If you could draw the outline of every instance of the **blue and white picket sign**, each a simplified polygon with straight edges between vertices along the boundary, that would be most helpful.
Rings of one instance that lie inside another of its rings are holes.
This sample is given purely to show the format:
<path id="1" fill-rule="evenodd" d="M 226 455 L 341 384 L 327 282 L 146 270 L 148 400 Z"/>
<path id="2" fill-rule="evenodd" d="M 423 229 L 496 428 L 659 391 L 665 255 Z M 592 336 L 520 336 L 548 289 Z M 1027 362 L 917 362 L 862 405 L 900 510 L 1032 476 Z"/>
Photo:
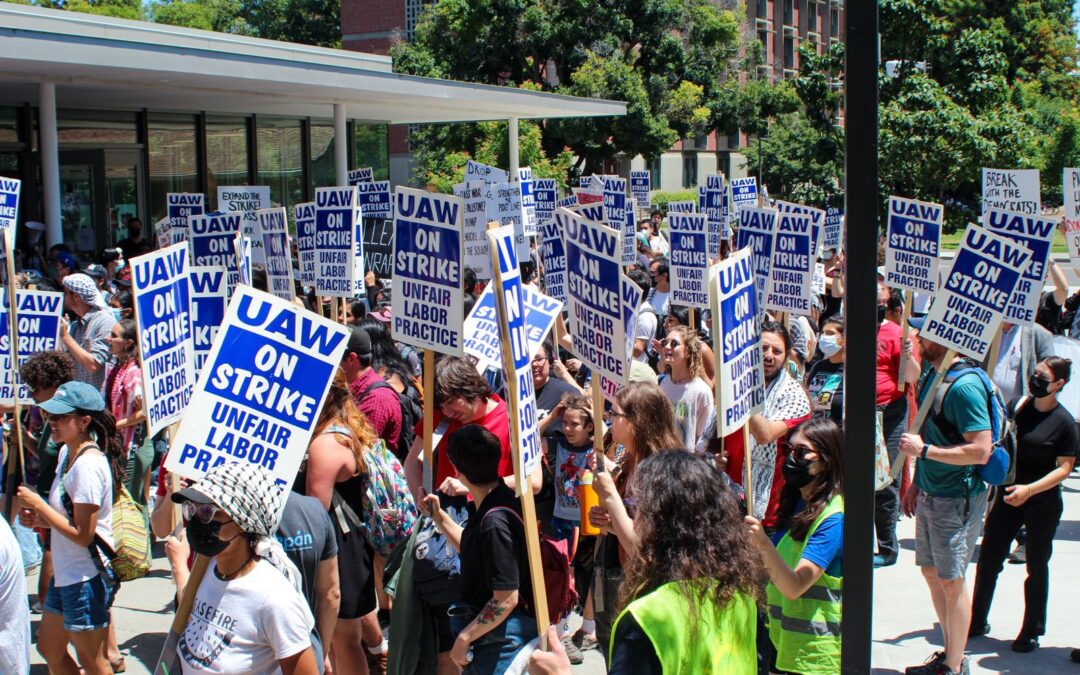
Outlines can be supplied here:
<path id="1" fill-rule="evenodd" d="M 11 365 L 12 352 L 9 332 L 10 320 L 8 313 L 9 295 L 6 288 L 0 287 L 2 302 L 0 309 L 0 404 L 11 406 L 15 403 L 16 394 L 20 404 L 34 404 L 29 389 L 22 381 L 18 368 L 30 358 L 39 353 L 57 349 L 59 345 L 60 318 L 63 312 L 63 293 L 59 292 L 16 289 L 16 366 Z"/>
<path id="2" fill-rule="evenodd" d="M 530 167 L 518 168 L 518 181 L 520 185 L 521 195 L 522 225 L 525 238 L 533 238 L 538 237 L 539 233 L 534 192 L 534 181 Z"/>
<path id="3" fill-rule="evenodd" d="M 705 213 L 682 214 L 677 213 L 669 215 L 668 222 L 670 234 L 670 259 L 671 304 L 707 309 L 709 305 L 708 273 L 709 263 L 708 246 L 709 226 Z"/>
<path id="4" fill-rule="evenodd" d="M 548 179 L 538 178 L 533 180 L 533 193 L 538 224 L 538 228 L 541 223 L 553 221 L 557 198 L 557 184 L 555 179 Z"/>
<path id="5" fill-rule="evenodd" d="M 734 178 L 730 181 L 731 189 L 731 194 L 734 210 L 737 211 L 745 206 L 756 206 L 758 194 L 757 183 L 755 177 L 747 177 L 743 178 Z"/>
<path id="6" fill-rule="evenodd" d="M 596 223 L 607 224 L 603 202 L 591 202 L 593 203 L 581 204 L 576 206 L 568 207 L 568 210 L 582 218 Z M 623 231 L 620 226 L 617 231 Z"/>
<path id="7" fill-rule="evenodd" d="M 595 372 L 604 375 L 617 382 L 625 382 L 629 370 L 625 356 L 625 329 L 621 296 L 621 233 L 600 223 L 589 221 L 565 209 L 556 209 L 556 220 L 563 233 L 567 259 L 567 290 L 570 321 L 569 329 L 574 353 Z"/>
<path id="8" fill-rule="evenodd" d="M 514 228 L 517 254 L 521 259 L 527 259 L 531 256 L 530 241 L 525 235 L 522 217 L 521 196 L 521 183 L 515 182 L 486 183 L 485 187 L 486 209 L 486 221 L 484 225 L 484 235 L 486 239 L 486 226 L 488 222 L 497 222 L 502 226 L 509 225 Z"/>
<path id="9" fill-rule="evenodd" d="M 991 209 L 1038 216 L 1041 212 L 1040 175 L 1037 169 L 1020 170 L 1016 169 L 1010 170 L 982 168 L 982 212 L 984 216 Z"/>
<path id="10" fill-rule="evenodd" d="M 984 214 L 984 225 L 987 230 L 1006 237 L 1027 248 L 1031 254 L 1010 299 L 1005 315 L 1005 320 L 1022 325 L 1030 325 L 1034 323 L 1047 275 L 1053 237 L 1059 222 L 1057 218 L 1046 218 L 991 209 Z"/>
<path id="11" fill-rule="evenodd" d="M 623 235 L 623 259 L 624 265 L 638 264 L 637 251 L 637 209 L 638 203 L 636 199 L 631 198 L 627 200 L 622 231 Z"/>
<path id="12" fill-rule="evenodd" d="M 190 320 L 194 354 L 193 365 L 196 376 L 202 372 L 203 366 L 209 355 L 218 332 L 224 320 L 228 301 L 228 293 L 225 268 L 220 266 L 190 266 L 189 270 Z"/>
<path id="13" fill-rule="evenodd" d="M 542 221 L 540 225 L 542 242 L 540 252 L 543 271 L 544 287 L 548 295 L 562 303 L 566 303 L 567 299 L 566 290 L 566 255 L 562 232 L 558 220 L 553 217 L 550 221 Z"/>
<path id="14" fill-rule="evenodd" d="M 267 289 L 273 295 L 291 302 L 295 299 L 295 286 L 292 272 L 290 239 L 285 208 L 279 207 L 257 211 L 263 233 L 266 261 Z"/>
<path id="15" fill-rule="evenodd" d="M 353 186 L 365 183 L 371 183 L 374 179 L 374 172 L 372 167 L 364 167 L 348 171 L 347 175 L 348 185 Z"/>
<path id="16" fill-rule="evenodd" d="M 697 211 L 697 202 L 688 200 L 686 201 L 673 201 L 668 203 L 667 210 L 668 214 L 677 213 L 693 213 Z"/>
<path id="17" fill-rule="evenodd" d="M 649 203 L 649 197 L 651 189 L 651 174 L 649 170 L 632 170 L 630 173 L 630 190 L 632 197 L 636 200 L 638 204 L 644 205 Z"/>
<path id="18" fill-rule="evenodd" d="M 733 203 L 731 199 L 731 186 L 729 181 L 723 194 L 723 226 L 721 230 L 721 240 L 730 242 L 733 235 L 732 223 L 734 219 L 734 215 Z"/>
<path id="19" fill-rule="evenodd" d="M 720 437 L 727 436 L 747 423 L 750 416 L 762 410 L 765 397 L 761 352 L 760 315 L 756 301 L 755 276 L 751 250 L 745 247 L 711 269 L 714 322 L 714 333 L 719 336 L 714 345 L 718 360 L 716 377 L 717 423 Z"/>
<path id="20" fill-rule="evenodd" d="M 297 245 L 300 279 L 302 285 L 306 287 L 314 286 L 316 277 L 316 263 L 315 202 L 299 203 L 294 206 L 294 219 L 297 235 Z"/>
<path id="21" fill-rule="evenodd" d="M 367 181 L 355 184 L 358 193 L 359 207 L 364 217 L 371 218 L 391 218 L 393 213 L 390 185 L 389 181 Z"/>
<path id="22" fill-rule="evenodd" d="M 776 207 L 781 216 L 786 213 L 803 214 L 808 214 L 811 219 L 811 231 L 812 241 L 811 257 L 816 260 L 820 255 L 824 226 L 826 212 L 824 210 L 800 204 L 780 200 L 776 200 Z"/>
<path id="23" fill-rule="evenodd" d="M 609 400 L 613 400 L 619 389 L 629 383 L 630 371 L 630 365 L 633 357 L 634 337 L 637 331 L 639 308 L 641 304 L 642 289 L 623 272 L 620 276 L 620 287 L 625 343 L 626 380 L 622 381 L 614 381 L 602 373 L 599 376 L 599 385 L 603 396 Z"/>
<path id="24" fill-rule="evenodd" d="M 826 284 L 825 267 L 823 263 L 815 262 L 812 280 L 813 292 L 819 295 L 824 295 L 827 289 Z"/>
<path id="25" fill-rule="evenodd" d="M 254 264 L 265 265 L 265 255 L 263 245 L 263 239 L 256 211 L 272 207 L 270 186 L 219 186 L 217 192 L 217 200 L 218 210 L 224 212 L 240 212 L 244 214 L 243 228 L 245 236 L 250 237 L 252 241 L 252 259 Z"/>
<path id="26" fill-rule="evenodd" d="M 348 331 L 345 327 L 293 304 L 243 285 L 235 293 L 166 460 L 166 470 L 196 480 L 213 467 L 227 462 L 247 462 L 266 467 L 285 490 L 293 483 L 308 446 L 328 390 L 347 346 Z"/>
<path id="27" fill-rule="evenodd" d="M 845 212 L 843 208 L 833 207 L 827 207 L 826 212 L 820 248 L 820 252 L 830 252 L 829 258 L 835 252 L 839 251 L 842 245 L 842 237 Z"/>
<path id="28" fill-rule="evenodd" d="M 706 178 L 703 195 L 703 204 L 699 210 L 706 215 L 708 231 L 708 254 L 710 261 L 720 256 L 720 245 L 726 220 L 724 216 L 724 198 L 725 194 L 724 177 L 718 174 L 708 174 Z M 704 292 L 707 296 L 707 285 L 704 274 L 702 280 Z"/>
<path id="29" fill-rule="evenodd" d="M 479 279 L 492 279 L 491 257 L 487 238 L 485 234 L 488 220 L 487 208 L 487 192 L 486 185 L 482 180 L 453 185 L 454 195 L 461 199 L 463 206 L 463 219 L 464 249 L 463 266 L 472 269 Z"/>
<path id="30" fill-rule="evenodd" d="M 465 356 L 474 360 L 477 372 L 483 374 L 487 368 L 501 364 L 501 339 L 493 294 L 494 284 L 487 284 L 474 304 L 471 312 L 464 322 L 463 339 Z M 563 309 L 564 303 L 534 290 L 528 286 L 522 286 L 523 298 L 530 357 L 536 355 Z"/>
<path id="31" fill-rule="evenodd" d="M 504 183 L 509 181 L 509 173 L 496 167 L 471 160 L 468 160 L 466 166 L 464 177 L 464 182 L 467 183 L 471 181 L 483 181 L 486 183 Z"/>
<path id="32" fill-rule="evenodd" d="M 622 233 L 622 265 L 628 265 L 636 263 L 637 259 L 635 248 L 635 226 L 632 216 L 632 210 L 628 209 L 626 193 L 627 180 L 617 177 L 606 177 L 603 198 L 605 224 Z M 628 228 L 628 211 L 631 215 Z"/>
<path id="33" fill-rule="evenodd" d="M 812 254 L 812 223 L 809 213 L 779 213 L 774 232 L 772 257 L 765 295 L 764 309 L 810 316 L 813 292 L 812 277 L 816 260 Z"/>
<path id="34" fill-rule="evenodd" d="M 194 345 L 190 319 L 189 252 L 185 243 L 178 244 L 131 259 L 135 319 L 137 326 L 143 390 L 148 436 L 153 435 L 182 417 L 191 400 L 195 384 Z"/>
<path id="35" fill-rule="evenodd" d="M 243 214 L 215 212 L 201 216 L 189 216 L 191 262 L 191 266 L 219 266 L 225 268 L 227 275 L 227 293 L 230 297 L 232 292 L 240 282 L 240 263 L 236 254 L 235 237 L 242 230 Z"/>
<path id="36" fill-rule="evenodd" d="M 986 357 L 1025 265 L 1031 254 L 1025 246 L 975 225 L 968 225 L 948 275 L 935 297 L 920 335 L 920 339 L 927 339 L 979 361 Z"/>
<path id="37" fill-rule="evenodd" d="M 556 200 L 555 208 L 571 208 L 579 205 L 578 199 L 576 194 L 573 194 Z M 551 216 L 554 217 L 554 212 Z"/>
<path id="38" fill-rule="evenodd" d="M 941 232 L 943 221 L 943 208 L 940 204 L 925 202 L 890 195 L 888 206 L 888 216 L 886 226 L 886 285 L 919 293 L 934 294 L 937 289 Z"/>
<path id="39" fill-rule="evenodd" d="M 0 177 L 0 230 L 5 229 L 10 229 L 14 231 L 18 215 L 18 210 L 21 182 L 19 179 L 4 177 Z"/>
<path id="40" fill-rule="evenodd" d="M 464 295 L 462 288 L 463 209 L 460 198 L 399 187 L 395 194 L 394 272 L 392 282 L 392 333 L 395 340 L 415 347 L 454 356 L 463 356 L 462 330 Z"/>
<path id="41" fill-rule="evenodd" d="M 752 206 L 745 206 L 740 211 L 740 227 L 737 234 L 737 249 L 749 248 L 752 252 L 752 258 L 757 290 L 757 306 L 761 307 L 771 265 L 774 233 L 778 214 L 775 209 Z"/>
<path id="42" fill-rule="evenodd" d="M 154 223 L 152 228 L 158 248 L 164 248 L 172 244 L 171 225 L 171 220 L 167 215 Z M 184 234 L 180 232 L 180 237 Z"/>
<path id="43" fill-rule="evenodd" d="M 245 236 L 243 232 L 239 232 L 235 236 L 233 241 L 235 254 L 238 261 L 240 284 L 252 286 L 253 284 L 252 255 L 251 257 L 252 245 L 250 237 Z"/>
<path id="44" fill-rule="evenodd" d="M 316 188 L 315 221 L 316 276 L 315 281 L 316 295 L 351 298 L 355 296 L 358 285 L 363 285 L 363 257 L 357 257 L 356 250 L 358 199 L 357 186 Z"/>
<path id="45" fill-rule="evenodd" d="M 167 212 L 166 217 L 168 221 L 169 243 L 159 242 L 159 249 L 169 245 L 188 241 L 189 232 L 188 217 L 195 215 L 203 215 L 205 211 L 205 196 L 201 193 L 167 193 Z"/>

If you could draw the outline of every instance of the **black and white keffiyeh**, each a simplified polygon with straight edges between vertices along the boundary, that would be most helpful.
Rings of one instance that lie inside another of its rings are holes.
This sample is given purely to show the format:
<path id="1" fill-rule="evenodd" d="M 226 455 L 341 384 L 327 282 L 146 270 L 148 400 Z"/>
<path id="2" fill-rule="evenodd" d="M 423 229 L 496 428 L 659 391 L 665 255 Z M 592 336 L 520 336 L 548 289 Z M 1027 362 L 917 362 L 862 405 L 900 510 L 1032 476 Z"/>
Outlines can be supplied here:
<path id="1" fill-rule="evenodd" d="M 762 416 L 768 421 L 782 421 L 798 419 L 809 415 L 811 411 L 809 401 L 803 387 L 788 372 L 785 367 L 766 388 L 766 395 Z M 752 481 L 754 518 L 763 518 L 768 507 L 777 458 L 777 441 L 759 445 L 751 436 L 752 447 L 750 455 L 752 463 Z"/>

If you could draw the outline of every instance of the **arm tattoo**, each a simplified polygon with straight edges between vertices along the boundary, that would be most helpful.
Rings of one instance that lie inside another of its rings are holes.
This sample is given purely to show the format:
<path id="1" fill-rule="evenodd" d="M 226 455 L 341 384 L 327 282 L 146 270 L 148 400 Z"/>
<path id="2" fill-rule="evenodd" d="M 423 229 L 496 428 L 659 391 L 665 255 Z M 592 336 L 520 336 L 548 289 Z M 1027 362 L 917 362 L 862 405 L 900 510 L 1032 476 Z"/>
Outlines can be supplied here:
<path id="1" fill-rule="evenodd" d="M 477 624 L 483 625 L 495 622 L 506 612 L 506 608 L 503 606 L 494 598 L 490 599 L 476 619 Z"/>

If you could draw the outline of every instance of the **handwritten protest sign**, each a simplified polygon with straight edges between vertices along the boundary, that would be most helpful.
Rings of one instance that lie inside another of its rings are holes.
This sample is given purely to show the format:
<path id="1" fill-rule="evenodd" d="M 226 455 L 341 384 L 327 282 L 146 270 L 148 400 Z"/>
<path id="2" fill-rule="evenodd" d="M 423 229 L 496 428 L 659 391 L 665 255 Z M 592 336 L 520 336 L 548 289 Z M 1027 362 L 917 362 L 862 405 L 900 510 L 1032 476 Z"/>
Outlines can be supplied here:
<path id="1" fill-rule="evenodd" d="M 389 278 L 392 274 L 393 266 L 393 221 L 385 218 L 369 218 L 365 216 L 363 220 L 363 247 L 364 267 L 365 271 L 373 271 L 379 279 Z"/>
<path id="2" fill-rule="evenodd" d="M 353 186 L 363 183 L 371 183 L 374 179 L 374 171 L 372 167 L 364 167 L 348 171 L 347 175 L 348 185 Z"/>
<path id="3" fill-rule="evenodd" d="M 708 234 L 708 255 L 710 260 L 720 256 L 720 243 L 725 223 L 723 202 L 724 196 L 724 176 L 717 174 L 706 175 L 706 184 L 702 193 L 703 203 L 699 210 L 706 215 Z M 707 285 L 704 274 L 702 278 L 703 292 L 707 295 Z"/>
<path id="4" fill-rule="evenodd" d="M 8 313 L 9 294 L 6 288 L 2 289 L 2 306 L 0 310 L 0 404 L 14 405 L 16 398 L 20 404 L 34 404 L 29 389 L 22 381 L 18 368 L 35 354 L 59 348 L 59 320 L 63 312 L 63 293 L 57 292 L 16 289 L 16 363 L 14 368 L 11 363 L 10 320 Z"/>
<path id="5" fill-rule="evenodd" d="M 490 279 L 492 275 L 491 260 L 487 238 L 485 234 L 488 220 L 487 208 L 487 193 L 486 184 L 482 181 L 470 181 L 470 183 L 454 184 L 454 194 L 463 201 L 464 255 L 463 266 L 473 270 L 479 279 Z"/>
<path id="6" fill-rule="evenodd" d="M 982 168 L 982 212 L 984 216 L 990 209 L 1035 215 L 1040 213 L 1041 204 L 1039 171 L 1035 169 L 1021 170 L 1017 169 L 1009 170 Z"/>
<path id="7" fill-rule="evenodd" d="M 1065 168 L 1063 172 L 1064 226 L 1070 257 L 1074 267 L 1080 266 L 1080 168 Z"/>
<path id="8" fill-rule="evenodd" d="M 531 254 L 529 239 L 525 236 L 522 218 L 521 193 L 521 184 L 517 182 L 502 182 L 498 183 L 487 183 L 485 187 L 486 209 L 486 222 L 497 222 L 502 226 L 511 225 L 516 233 L 517 254 L 523 259 L 528 259 Z"/>
<path id="9" fill-rule="evenodd" d="M 467 160 L 464 178 L 464 182 L 477 181 L 504 183 L 509 181 L 509 176 L 508 172 L 499 168 L 471 160 Z"/>
<path id="10" fill-rule="evenodd" d="M 750 416 L 761 411 L 764 403 L 764 378 L 761 356 L 759 315 L 756 297 L 752 252 L 748 249 L 741 249 L 711 270 L 715 321 L 722 336 L 714 348 L 718 356 L 717 388 L 719 393 L 717 400 L 717 421 L 720 436 L 726 436 L 746 424 Z"/>
<path id="11" fill-rule="evenodd" d="M 233 240 L 242 228 L 243 214 L 215 212 L 201 216 L 189 216 L 191 261 L 191 266 L 220 266 L 226 270 L 227 294 L 231 296 L 233 290 L 240 282 L 240 270 Z"/>
<path id="12" fill-rule="evenodd" d="M 558 225 L 563 232 L 567 258 L 567 293 L 571 323 L 569 327 L 574 353 L 593 370 L 617 382 L 625 382 L 628 371 L 624 350 L 626 338 L 620 290 L 621 233 L 604 225 L 584 219 L 565 209 L 558 209 L 555 214 Z"/>
<path id="13" fill-rule="evenodd" d="M 162 245 L 159 241 L 159 249 L 172 244 L 188 241 L 189 228 L 188 218 L 193 215 L 203 215 L 205 211 L 204 195 L 200 193 L 167 193 L 167 217 L 169 224 L 169 243 Z"/>
<path id="14" fill-rule="evenodd" d="M 951 268 L 931 307 L 919 339 L 927 339 L 980 361 L 986 356 L 1030 253 L 1025 247 L 972 224 L 965 232 Z"/>
<path id="15" fill-rule="evenodd" d="M 587 182 L 588 186 L 584 186 L 576 188 L 572 188 L 572 192 L 577 198 L 578 204 L 583 205 L 589 204 L 602 203 L 603 199 L 603 187 L 602 178 L 598 177 L 599 185 L 594 184 L 591 176 Z"/>
<path id="16" fill-rule="evenodd" d="M 364 218 L 392 218 L 392 206 L 391 193 L 389 181 L 370 181 L 356 184 L 359 202 L 359 206 Z"/>
<path id="17" fill-rule="evenodd" d="M 277 297 L 290 301 L 295 300 L 295 286 L 292 271 L 291 259 L 292 259 L 286 212 L 284 207 L 259 210 L 257 213 L 263 234 L 266 264 L 267 284 L 268 291 Z"/>
<path id="18" fill-rule="evenodd" d="M 316 261 L 315 202 L 308 202 L 294 205 L 294 218 L 297 235 L 296 239 L 301 284 L 306 287 L 316 285 Z"/>
<path id="19" fill-rule="evenodd" d="M 758 307 L 762 305 L 765 288 L 769 275 L 772 260 L 773 238 L 777 216 L 777 211 L 773 209 L 747 206 L 740 209 L 740 226 L 737 236 L 737 249 L 747 248 L 751 250 L 757 290 Z"/>
<path id="20" fill-rule="evenodd" d="M 555 179 L 543 179 L 539 178 L 533 180 L 533 192 L 535 203 L 535 208 L 538 224 L 538 237 L 541 233 L 539 231 L 539 225 L 543 223 L 552 221 L 557 199 L 557 185 Z"/>
<path id="21" fill-rule="evenodd" d="M 1013 292 L 1005 313 L 1005 320 L 1022 325 L 1030 325 L 1034 323 L 1047 273 L 1053 237 L 1058 220 L 992 209 L 984 214 L 984 225 L 987 230 L 1005 237 L 1026 248 L 1030 255 Z"/>
<path id="22" fill-rule="evenodd" d="M 522 226 L 525 237 L 535 239 L 539 234 L 534 193 L 534 182 L 531 167 L 518 168 L 518 181 L 521 193 L 521 213 Z"/>
<path id="23" fill-rule="evenodd" d="M 632 170 L 630 173 L 630 188 L 631 196 L 636 200 L 638 204 L 645 205 L 649 203 L 649 198 L 651 187 L 651 173 L 647 170 Z"/>
<path id="24" fill-rule="evenodd" d="M 358 197 L 357 186 L 347 188 L 339 187 L 316 188 L 315 214 L 316 260 L 316 293 L 321 296 L 342 297 L 353 297 L 363 286 L 363 257 L 357 257 L 355 240 Z"/>
<path id="25" fill-rule="evenodd" d="M 247 462 L 266 467 L 281 486 L 290 487 L 305 455 L 324 400 L 347 345 L 348 329 L 296 305 L 243 285 L 235 293 L 166 460 L 166 470 L 196 480 L 212 467 L 228 462 Z"/>
<path id="26" fill-rule="evenodd" d="M 709 306 L 707 273 L 709 262 L 707 247 L 708 231 L 707 216 L 701 212 L 691 214 L 673 214 L 669 216 L 669 228 L 671 236 L 670 249 L 671 304 L 681 305 L 705 309 Z"/>
<path id="27" fill-rule="evenodd" d="M 244 235 L 252 239 L 252 263 L 259 265 L 265 265 L 265 256 L 263 240 L 256 211 L 271 207 L 270 186 L 218 186 L 217 197 L 218 210 L 226 213 L 239 212 L 244 214 L 243 227 Z"/>
<path id="28" fill-rule="evenodd" d="M 190 402 L 195 386 L 193 338 L 189 316 L 190 304 L 188 249 L 185 244 L 179 243 L 131 260 L 135 316 L 138 330 L 144 404 L 148 435 L 152 435 L 181 418 Z"/>
<path id="29" fill-rule="evenodd" d="M 400 187 L 396 193 L 394 252 L 394 267 L 392 285 L 392 332 L 396 340 L 417 348 L 457 356 L 463 355 L 462 334 L 463 312 L 462 267 L 462 206 L 459 198 Z"/>
<path id="30" fill-rule="evenodd" d="M 14 232 L 15 227 L 18 215 L 18 208 L 21 185 L 21 181 L 17 179 L 5 177 L 0 177 L 0 230 L 5 229 L 10 229 Z"/>
<path id="31" fill-rule="evenodd" d="M 605 221 L 608 226 L 622 233 L 622 264 L 627 265 L 635 263 L 637 258 L 635 248 L 635 226 L 632 213 L 632 209 L 628 208 L 626 193 L 626 179 L 611 177 L 605 179 L 605 184 L 603 196 L 604 214 Z"/>
<path id="32" fill-rule="evenodd" d="M 811 307 L 813 263 L 811 235 L 812 226 L 809 214 L 779 213 L 774 233 L 772 259 L 765 296 L 764 309 L 809 316 Z"/>
<path id="33" fill-rule="evenodd" d="M 172 244 L 171 225 L 171 219 L 166 216 L 153 224 L 153 230 L 158 248 L 164 248 Z M 185 222 L 186 225 L 186 217 Z"/>
<path id="34" fill-rule="evenodd" d="M 566 303 L 566 256 L 562 232 L 558 220 L 554 218 L 550 221 L 542 221 L 540 226 L 541 230 L 542 242 L 540 250 L 544 279 L 544 286 L 548 295 L 562 303 Z"/>
<path id="35" fill-rule="evenodd" d="M 943 207 L 938 204 L 891 196 L 889 200 L 888 218 L 886 226 L 886 282 L 888 286 L 917 292 L 934 293 L 937 286 L 941 229 L 943 221 Z"/>
<path id="36" fill-rule="evenodd" d="M 828 207 L 826 210 L 823 233 L 819 252 L 830 252 L 829 258 L 832 252 L 840 251 L 842 243 L 842 238 L 844 218 L 844 209 L 835 207 Z M 826 257 L 824 254 L 820 257 Z"/>
<path id="37" fill-rule="evenodd" d="M 203 365 L 208 357 L 219 329 L 223 322 L 228 302 L 226 278 L 226 270 L 222 267 L 200 266 L 190 266 L 189 271 L 190 320 L 192 337 L 193 365 L 196 375 L 202 372 Z"/>

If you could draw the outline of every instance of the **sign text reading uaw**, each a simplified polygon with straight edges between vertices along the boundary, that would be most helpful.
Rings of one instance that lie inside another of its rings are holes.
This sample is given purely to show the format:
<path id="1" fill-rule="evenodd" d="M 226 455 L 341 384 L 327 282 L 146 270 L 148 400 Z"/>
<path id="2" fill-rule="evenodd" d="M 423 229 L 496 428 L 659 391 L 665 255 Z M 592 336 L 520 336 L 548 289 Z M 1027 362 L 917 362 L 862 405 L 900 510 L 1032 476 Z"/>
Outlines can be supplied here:
<path id="1" fill-rule="evenodd" d="M 768 310 L 785 311 L 801 315 L 809 315 L 813 291 L 812 280 L 814 258 L 812 254 L 812 216 L 808 214 L 786 213 L 780 212 L 774 233 L 772 259 L 766 288 L 764 308 Z"/>
<path id="2" fill-rule="evenodd" d="M 773 209 L 745 206 L 739 210 L 740 227 L 737 236 L 737 249 L 748 248 L 752 251 L 752 259 L 755 276 L 755 286 L 757 290 L 758 303 L 760 307 L 771 267 L 773 236 L 778 212 Z"/>
<path id="3" fill-rule="evenodd" d="M 1054 234 L 1057 225 L 1057 221 L 1034 216 L 991 209 L 984 214 L 985 228 L 1006 237 L 1027 248 L 1031 255 L 1012 294 L 1005 315 L 1005 320 L 1022 325 L 1033 325 L 1042 293 Z"/>
<path id="4" fill-rule="evenodd" d="M 943 220 L 943 207 L 939 204 L 892 196 L 889 200 L 886 247 L 886 285 L 915 292 L 932 294 L 936 291 L 938 274 L 941 227 Z"/>
<path id="5" fill-rule="evenodd" d="M 63 308 L 63 293 L 47 291 L 16 290 L 16 330 L 17 364 L 13 368 L 10 362 L 11 355 L 9 330 L 10 322 L 8 315 L 8 292 L 0 286 L 3 298 L 0 310 L 0 403 L 13 406 L 16 393 L 21 404 L 30 404 L 34 402 L 18 371 L 18 367 L 31 357 L 41 352 L 57 349 L 59 340 L 59 323 Z"/>
<path id="6" fill-rule="evenodd" d="M 284 206 L 270 209 L 264 209 L 257 212 L 263 234 L 265 253 L 268 290 L 277 297 L 290 301 L 295 298 L 295 288 L 292 272 L 290 243 L 287 224 L 286 212 Z"/>
<path id="7" fill-rule="evenodd" d="M 203 193 L 167 193 L 167 208 L 168 230 L 171 244 L 186 242 L 188 238 L 188 217 L 195 215 L 201 215 L 205 214 L 204 197 Z"/>
<path id="8" fill-rule="evenodd" d="M 678 213 L 669 215 L 671 284 L 671 302 L 675 304 L 707 309 L 709 305 L 707 276 L 709 259 L 707 249 L 708 225 L 706 213 Z"/>
<path id="9" fill-rule="evenodd" d="M 231 294 L 232 290 L 240 283 L 239 261 L 235 250 L 234 241 L 242 226 L 243 215 L 236 213 L 222 213 L 218 212 L 200 216 L 190 216 L 188 220 L 190 229 L 191 265 L 196 266 L 223 266 L 227 272 L 227 292 Z"/>
<path id="10" fill-rule="evenodd" d="M 407 188 L 399 188 L 396 194 L 394 252 L 394 270 L 392 284 L 392 332 L 396 340 L 420 349 L 431 349 L 440 353 L 457 356 L 464 355 L 461 335 L 463 319 L 463 300 L 461 259 L 463 238 L 461 199 Z"/>
<path id="11" fill-rule="evenodd" d="M 224 322 L 166 460 L 166 469 L 195 480 L 213 467 L 226 462 L 248 462 L 266 467 L 281 485 L 291 485 L 305 453 L 327 391 L 344 352 L 348 333 L 346 328 L 286 301 L 242 285 L 233 296 Z"/>
<path id="12" fill-rule="evenodd" d="M 743 249 L 712 269 L 716 317 L 715 322 L 723 338 L 718 351 L 720 358 L 718 389 L 720 393 L 717 420 L 721 437 L 725 436 L 743 426 L 752 414 L 759 412 L 764 403 L 764 380 L 761 356 L 759 318 L 757 307 L 752 258 L 750 249 Z"/>
<path id="13" fill-rule="evenodd" d="M 316 294 L 334 297 L 353 297 L 363 284 L 362 254 L 357 258 L 356 227 L 359 216 L 357 186 L 347 188 L 337 187 L 316 188 L 315 231 L 316 275 Z"/>
<path id="14" fill-rule="evenodd" d="M 188 250 L 185 244 L 179 243 L 132 260 L 132 287 L 135 300 L 135 316 L 138 329 L 144 399 L 147 416 L 148 435 L 152 435 L 180 418 L 188 405 L 194 389 L 193 340 L 189 315 L 190 305 Z"/>

